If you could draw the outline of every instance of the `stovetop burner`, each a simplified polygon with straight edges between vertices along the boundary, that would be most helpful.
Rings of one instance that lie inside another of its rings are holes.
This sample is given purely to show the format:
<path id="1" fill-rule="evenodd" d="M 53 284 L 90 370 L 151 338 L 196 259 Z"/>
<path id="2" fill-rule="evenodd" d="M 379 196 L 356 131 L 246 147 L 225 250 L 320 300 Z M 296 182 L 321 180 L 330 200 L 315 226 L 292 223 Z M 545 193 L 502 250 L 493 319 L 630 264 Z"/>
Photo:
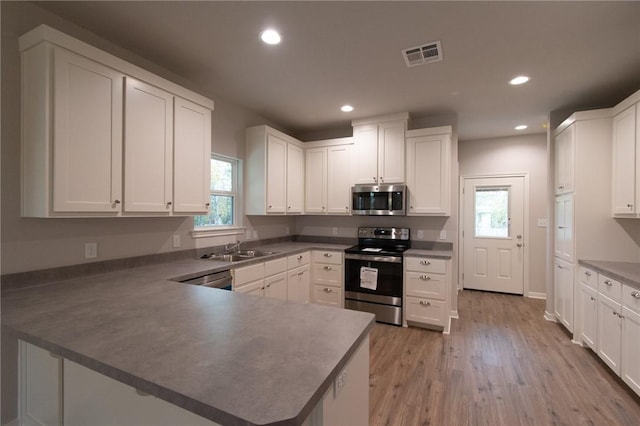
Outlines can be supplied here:
<path id="1" fill-rule="evenodd" d="M 402 256 L 403 252 L 410 248 L 410 230 L 407 228 L 360 227 L 358 231 L 359 238 L 358 239 L 359 244 L 346 249 L 344 253 L 398 256 Z"/>

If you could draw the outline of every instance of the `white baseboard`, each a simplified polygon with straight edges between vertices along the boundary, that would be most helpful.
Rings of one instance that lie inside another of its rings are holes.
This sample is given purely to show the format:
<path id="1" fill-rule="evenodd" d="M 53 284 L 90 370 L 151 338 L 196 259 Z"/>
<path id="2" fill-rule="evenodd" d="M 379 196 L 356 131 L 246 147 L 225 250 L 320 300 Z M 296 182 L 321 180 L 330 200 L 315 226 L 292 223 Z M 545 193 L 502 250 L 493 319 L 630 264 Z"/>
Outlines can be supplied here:
<path id="1" fill-rule="evenodd" d="M 548 321 L 555 322 L 557 322 L 557 320 L 554 314 L 550 313 L 546 311 L 545 311 L 544 315 L 544 319 Z"/>
<path id="2" fill-rule="evenodd" d="M 546 300 L 546 293 L 540 292 L 528 292 L 526 297 L 536 299 L 541 299 Z"/>

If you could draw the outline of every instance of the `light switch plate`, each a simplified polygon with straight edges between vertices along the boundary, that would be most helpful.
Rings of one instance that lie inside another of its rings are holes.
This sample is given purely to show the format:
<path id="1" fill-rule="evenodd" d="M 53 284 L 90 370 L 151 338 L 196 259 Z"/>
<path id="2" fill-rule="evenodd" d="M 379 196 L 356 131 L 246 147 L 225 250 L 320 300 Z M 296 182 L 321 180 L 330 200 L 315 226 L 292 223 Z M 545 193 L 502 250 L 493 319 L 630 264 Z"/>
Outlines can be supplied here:
<path id="1" fill-rule="evenodd" d="M 417 233 L 417 238 L 420 239 L 424 239 L 424 231 L 422 230 L 418 230 Z"/>
<path id="2" fill-rule="evenodd" d="M 440 232 L 439 239 L 442 240 L 446 240 L 447 236 L 447 231 L 445 230 L 441 230 Z"/>
<path id="3" fill-rule="evenodd" d="M 548 225 L 548 219 L 546 218 L 539 218 L 537 224 L 538 227 L 547 227 Z"/>

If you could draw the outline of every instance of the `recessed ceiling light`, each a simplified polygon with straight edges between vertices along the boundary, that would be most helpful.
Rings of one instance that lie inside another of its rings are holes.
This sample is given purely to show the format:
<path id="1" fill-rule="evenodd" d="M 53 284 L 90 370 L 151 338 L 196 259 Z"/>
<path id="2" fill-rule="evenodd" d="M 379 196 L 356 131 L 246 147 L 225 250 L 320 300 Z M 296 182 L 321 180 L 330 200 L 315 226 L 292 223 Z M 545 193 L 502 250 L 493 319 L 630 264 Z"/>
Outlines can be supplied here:
<path id="1" fill-rule="evenodd" d="M 512 85 L 520 85 L 526 83 L 530 80 L 530 77 L 526 76 L 517 76 L 509 81 L 509 84 Z"/>
<path id="2" fill-rule="evenodd" d="M 272 29 L 267 29 L 261 33 L 261 37 L 262 41 L 268 44 L 275 45 L 280 43 L 281 42 L 281 38 L 280 34 L 276 31 Z"/>
<path id="3" fill-rule="evenodd" d="M 354 107 L 350 105 L 344 105 L 341 107 L 341 111 L 346 112 L 352 112 L 354 109 Z"/>
<path id="4" fill-rule="evenodd" d="M 528 128 L 528 126 L 526 125 L 519 125 L 515 127 L 515 130 L 524 130 Z"/>

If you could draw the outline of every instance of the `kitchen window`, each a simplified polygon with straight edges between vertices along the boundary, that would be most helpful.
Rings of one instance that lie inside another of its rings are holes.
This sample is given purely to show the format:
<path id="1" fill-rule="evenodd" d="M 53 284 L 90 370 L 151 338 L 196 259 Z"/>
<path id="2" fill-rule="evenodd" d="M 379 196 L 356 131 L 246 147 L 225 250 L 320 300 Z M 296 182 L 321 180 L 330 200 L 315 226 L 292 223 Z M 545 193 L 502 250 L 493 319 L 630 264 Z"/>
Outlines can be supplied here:
<path id="1" fill-rule="evenodd" d="M 242 233 L 242 229 L 238 227 L 238 223 L 239 213 L 241 209 L 239 204 L 241 199 L 238 190 L 240 186 L 239 181 L 240 171 L 240 160 L 215 154 L 211 155 L 211 171 L 209 203 L 210 202 L 208 215 L 194 216 L 194 237 L 203 236 L 207 236 L 213 233 L 217 235 L 225 233 Z"/>

